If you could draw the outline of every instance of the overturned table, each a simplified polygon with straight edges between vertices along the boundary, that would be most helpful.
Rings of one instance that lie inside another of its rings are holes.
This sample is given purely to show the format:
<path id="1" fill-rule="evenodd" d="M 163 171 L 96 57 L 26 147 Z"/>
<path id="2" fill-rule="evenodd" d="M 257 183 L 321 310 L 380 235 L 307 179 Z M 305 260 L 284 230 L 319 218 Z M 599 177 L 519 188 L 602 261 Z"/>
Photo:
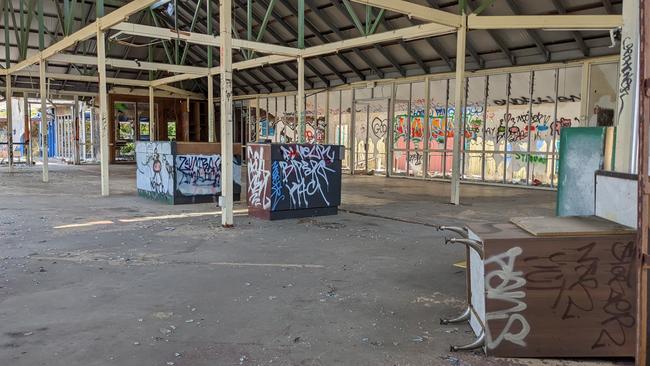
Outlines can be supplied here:
<path id="1" fill-rule="evenodd" d="M 634 355 L 635 343 L 636 292 L 635 275 L 635 230 L 594 216 L 579 217 L 548 217 L 514 218 L 511 223 L 470 225 L 466 228 L 440 227 L 455 232 L 461 237 L 447 241 L 466 246 L 467 261 L 468 305 L 466 311 L 455 319 L 441 320 L 443 324 L 468 321 L 477 338 L 475 342 L 464 346 L 452 346 L 452 350 L 468 349 L 482 347 L 487 354 L 505 357 L 626 357 Z"/>

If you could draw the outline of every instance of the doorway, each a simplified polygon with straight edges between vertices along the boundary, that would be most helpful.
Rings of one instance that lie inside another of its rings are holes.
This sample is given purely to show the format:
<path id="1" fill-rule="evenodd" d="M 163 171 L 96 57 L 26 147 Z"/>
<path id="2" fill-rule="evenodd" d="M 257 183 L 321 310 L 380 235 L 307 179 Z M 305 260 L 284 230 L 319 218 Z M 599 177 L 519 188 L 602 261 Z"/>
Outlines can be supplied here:
<path id="1" fill-rule="evenodd" d="M 380 98 L 378 99 L 371 99 L 355 100 L 353 103 L 353 118 L 354 128 L 352 154 L 353 174 L 380 175 L 387 175 L 387 170 L 388 134 L 389 130 L 390 98 Z"/>

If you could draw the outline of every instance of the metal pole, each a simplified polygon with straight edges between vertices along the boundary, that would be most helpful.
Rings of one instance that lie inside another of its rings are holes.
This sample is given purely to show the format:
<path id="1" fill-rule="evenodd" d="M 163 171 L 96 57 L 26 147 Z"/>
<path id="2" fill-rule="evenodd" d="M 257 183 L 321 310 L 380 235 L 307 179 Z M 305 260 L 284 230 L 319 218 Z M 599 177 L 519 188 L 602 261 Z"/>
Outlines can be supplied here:
<path id="1" fill-rule="evenodd" d="M 212 75 L 208 75 L 207 79 L 208 97 L 207 101 L 208 115 L 208 138 L 209 142 L 216 142 L 215 134 L 216 130 L 215 126 L 214 105 L 214 78 Z"/>
<path id="2" fill-rule="evenodd" d="M 105 58 L 105 33 L 100 29 L 98 24 L 97 33 L 97 53 L 99 81 L 99 97 L 100 121 L 100 149 L 101 181 L 101 196 L 109 196 L 109 143 L 108 108 L 107 85 L 106 87 L 107 80 Z"/>
<path id="3" fill-rule="evenodd" d="M 298 119 L 299 126 L 298 128 L 300 136 L 298 141 L 301 143 L 305 143 L 305 122 L 304 109 L 305 97 L 304 80 L 305 76 L 304 63 L 304 57 L 297 57 L 298 65 L 298 92 L 296 104 L 296 115 Z"/>
<path id="4" fill-rule="evenodd" d="M 221 161 L 222 179 L 222 225 L 225 227 L 233 227 L 233 131 L 232 108 L 232 0 L 221 0 L 219 12 L 220 38 L 220 61 L 221 83 L 220 87 L 221 107 L 221 141 L 222 157 Z"/>
<path id="5" fill-rule="evenodd" d="M 79 105 L 78 96 L 74 95 L 74 103 L 72 123 L 73 123 L 73 142 L 74 164 L 76 165 L 80 164 L 80 156 L 79 135 L 80 137 L 79 130 Z"/>
<path id="6" fill-rule="evenodd" d="M 149 86 L 149 125 L 150 123 L 149 132 L 149 141 L 155 141 L 158 135 L 157 130 L 157 117 L 155 114 L 155 108 L 154 87 Z"/>
<path id="7" fill-rule="evenodd" d="M 6 80 L 6 99 L 7 127 L 7 140 L 8 152 L 9 170 L 12 172 L 14 163 L 13 158 L 13 133 L 12 108 L 13 110 L 12 101 L 12 95 L 13 93 L 12 88 L 12 84 L 11 75 L 7 75 Z"/>
<path id="8" fill-rule="evenodd" d="M 49 158 L 48 143 L 48 132 L 47 109 L 47 105 L 46 98 L 47 100 L 46 77 L 46 61 L 42 58 L 39 65 L 40 87 L 41 109 L 41 118 L 40 122 L 41 140 L 42 168 L 42 178 L 43 182 L 48 182 L 49 180 L 48 162 Z"/>
<path id="9" fill-rule="evenodd" d="M 463 13 L 461 26 L 458 30 L 457 41 L 457 45 L 455 91 L 455 103 L 456 113 L 454 113 L 454 130 L 453 153 L 452 175 L 451 186 L 451 203 L 457 205 L 460 203 L 460 181 L 461 159 L 462 123 L 462 104 L 465 86 L 464 78 L 465 70 L 466 33 L 467 18 Z"/>

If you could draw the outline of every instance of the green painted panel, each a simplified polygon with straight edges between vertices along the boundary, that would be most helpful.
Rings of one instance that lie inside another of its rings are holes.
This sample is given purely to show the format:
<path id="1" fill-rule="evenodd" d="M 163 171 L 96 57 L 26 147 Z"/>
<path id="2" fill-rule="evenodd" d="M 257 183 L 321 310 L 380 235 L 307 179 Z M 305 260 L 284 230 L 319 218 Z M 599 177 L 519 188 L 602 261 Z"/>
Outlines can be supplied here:
<path id="1" fill-rule="evenodd" d="M 602 168 L 604 156 L 605 127 L 576 127 L 561 129 L 558 191 L 556 212 L 558 216 L 593 215 L 595 211 L 595 171 Z"/>

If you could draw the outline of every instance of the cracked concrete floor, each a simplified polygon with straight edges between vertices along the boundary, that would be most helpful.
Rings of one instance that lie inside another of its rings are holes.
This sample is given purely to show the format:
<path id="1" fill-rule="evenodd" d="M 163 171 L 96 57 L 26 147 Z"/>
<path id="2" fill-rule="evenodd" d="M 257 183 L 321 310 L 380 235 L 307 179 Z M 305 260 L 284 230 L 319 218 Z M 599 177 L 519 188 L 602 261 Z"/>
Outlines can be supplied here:
<path id="1" fill-rule="evenodd" d="M 464 344 L 472 339 L 468 326 L 439 326 L 439 318 L 457 313 L 463 307 L 464 273 L 450 264 L 463 258 L 459 248 L 444 246 L 442 234 L 427 226 L 356 214 L 363 213 L 431 224 L 460 224 L 471 221 L 503 220 L 515 215 L 552 214 L 554 192 L 463 185 L 464 206 L 447 206 L 448 184 L 374 177 L 345 177 L 343 197 L 345 212 L 333 217 L 268 222 L 247 218 L 244 205 L 237 205 L 236 228 L 223 230 L 214 204 L 169 206 L 136 197 L 133 165 L 111 166 L 111 198 L 99 198 L 99 167 L 52 165 L 50 184 L 41 184 L 39 167 L 20 167 L 12 173 L 0 167 L 0 365 L 406 365 L 591 365 L 632 364 L 625 360 L 591 361 L 494 359 L 475 352 L 448 353 L 449 344 Z"/>

